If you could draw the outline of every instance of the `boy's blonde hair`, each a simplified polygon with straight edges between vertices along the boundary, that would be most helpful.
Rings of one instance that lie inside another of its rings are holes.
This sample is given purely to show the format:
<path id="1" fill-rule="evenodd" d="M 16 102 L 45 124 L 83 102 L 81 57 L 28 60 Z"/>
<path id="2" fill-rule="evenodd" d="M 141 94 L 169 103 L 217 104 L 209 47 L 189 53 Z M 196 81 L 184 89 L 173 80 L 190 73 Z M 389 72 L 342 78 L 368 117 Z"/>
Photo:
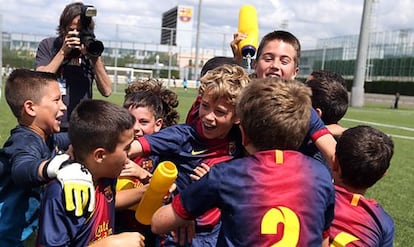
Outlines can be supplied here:
<path id="1" fill-rule="evenodd" d="M 52 82 L 57 83 L 57 78 L 55 74 L 47 72 L 42 72 L 34 71 L 26 69 L 15 69 L 9 76 L 6 81 L 5 88 L 5 94 L 6 100 L 12 112 L 17 119 L 20 120 L 22 116 L 24 103 L 28 100 L 30 100 L 36 103 L 40 102 L 40 101 L 44 95 L 44 88 L 48 86 Z"/>
<path id="2" fill-rule="evenodd" d="M 258 151 L 275 149 L 286 150 L 297 150 L 302 143 L 308 130 L 311 110 L 312 109 L 311 98 L 311 90 L 300 82 L 293 80 L 284 80 L 280 78 L 265 78 L 263 79 L 255 79 L 244 89 L 239 98 L 236 108 L 236 112 L 240 119 L 240 124 L 252 144 Z"/>
<path id="3" fill-rule="evenodd" d="M 242 89 L 248 84 L 250 80 L 248 75 L 244 68 L 240 66 L 236 65 L 228 65 L 226 64 L 209 71 L 200 79 L 199 96 L 208 95 L 215 101 L 219 99 L 224 99 L 231 104 L 234 105 L 236 104 L 236 100 Z"/>

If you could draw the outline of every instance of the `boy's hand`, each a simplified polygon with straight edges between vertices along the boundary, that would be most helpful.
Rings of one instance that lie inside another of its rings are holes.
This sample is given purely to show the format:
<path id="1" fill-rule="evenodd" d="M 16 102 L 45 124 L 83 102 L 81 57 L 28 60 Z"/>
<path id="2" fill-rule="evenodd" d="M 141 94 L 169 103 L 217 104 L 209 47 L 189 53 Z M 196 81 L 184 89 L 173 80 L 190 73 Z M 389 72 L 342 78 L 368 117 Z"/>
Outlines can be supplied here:
<path id="1" fill-rule="evenodd" d="M 95 204 L 95 190 L 91 174 L 85 167 L 78 163 L 71 163 L 61 168 L 57 173 L 57 178 L 63 187 L 65 199 L 66 207 L 66 211 L 75 211 L 75 216 L 82 216 L 85 212 L 85 208 L 90 213 L 94 210 Z"/>
<path id="2" fill-rule="evenodd" d="M 241 40 L 245 39 L 247 36 L 248 35 L 243 33 L 237 32 L 233 34 L 233 39 L 230 44 L 231 50 L 232 48 L 233 56 L 234 60 L 238 62 L 242 62 L 243 61 L 243 57 L 240 51 L 238 46 Z"/>
<path id="3" fill-rule="evenodd" d="M 195 181 L 199 180 L 200 179 L 210 171 L 210 167 L 207 164 L 201 163 L 201 165 L 193 169 L 194 174 L 190 174 L 190 178 Z"/>
<path id="4" fill-rule="evenodd" d="M 148 183 L 148 182 L 152 176 L 152 174 L 134 162 L 132 160 L 128 159 L 126 164 L 125 164 L 123 169 L 121 172 L 120 176 L 123 177 L 134 177 L 138 178 L 141 182 L 145 184 Z"/>

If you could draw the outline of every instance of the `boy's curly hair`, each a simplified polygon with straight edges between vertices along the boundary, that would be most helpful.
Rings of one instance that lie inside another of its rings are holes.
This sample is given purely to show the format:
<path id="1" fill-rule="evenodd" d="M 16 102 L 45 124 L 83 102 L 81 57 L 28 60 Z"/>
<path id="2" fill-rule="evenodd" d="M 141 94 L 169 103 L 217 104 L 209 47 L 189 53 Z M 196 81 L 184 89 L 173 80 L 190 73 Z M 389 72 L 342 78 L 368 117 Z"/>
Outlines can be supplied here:
<path id="1" fill-rule="evenodd" d="M 125 90 L 124 107 L 126 108 L 149 107 L 153 109 L 154 117 L 163 119 L 163 128 L 166 127 L 177 124 L 179 120 L 179 115 L 176 109 L 179 103 L 178 99 L 178 95 L 173 91 L 163 86 L 163 82 L 153 78 L 143 80 L 137 80 L 130 84 Z"/>

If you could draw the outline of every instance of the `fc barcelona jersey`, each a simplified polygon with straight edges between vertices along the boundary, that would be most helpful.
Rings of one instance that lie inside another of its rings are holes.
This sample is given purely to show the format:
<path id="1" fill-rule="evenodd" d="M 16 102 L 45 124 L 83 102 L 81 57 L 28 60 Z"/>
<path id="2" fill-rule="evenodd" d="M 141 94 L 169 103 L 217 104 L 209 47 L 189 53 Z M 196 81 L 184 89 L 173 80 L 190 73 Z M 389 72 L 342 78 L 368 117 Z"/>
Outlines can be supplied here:
<path id="1" fill-rule="evenodd" d="M 335 185 L 336 194 L 335 215 L 330 232 L 330 238 L 331 246 L 341 246 L 354 247 L 352 246 L 365 247 L 380 246 L 384 247 L 389 246 L 393 246 L 394 226 L 393 220 L 375 200 L 366 199 L 362 195 L 350 193 L 343 188 Z"/>
<path id="2" fill-rule="evenodd" d="M 45 196 L 42 202 L 42 207 L 40 219 L 40 225 L 38 235 L 38 246 L 86 246 L 100 239 L 102 239 L 114 233 L 115 194 L 115 184 L 116 180 L 107 178 L 108 179 L 100 179 L 95 189 L 96 204 L 93 212 L 87 216 L 77 217 L 70 213 L 66 212 L 65 206 L 62 199 L 62 187 L 58 181 L 54 180 L 48 184 L 45 192 Z"/>
<path id="3" fill-rule="evenodd" d="M 315 160 L 295 151 L 288 151 L 272 150 L 258 152 L 254 155 L 213 166 L 208 174 L 182 192 L 173 201 L 173 206 L 178 215 L 186 219 L 191 219 L 214 207 L 220 208 L 222 213 L 222 223 L 217 246 L 271 246 L 275 244 L 279 246 L 321 246 L 323 237 L 326 236 L 334 214 L 334 189 L 328 169 Z"/>

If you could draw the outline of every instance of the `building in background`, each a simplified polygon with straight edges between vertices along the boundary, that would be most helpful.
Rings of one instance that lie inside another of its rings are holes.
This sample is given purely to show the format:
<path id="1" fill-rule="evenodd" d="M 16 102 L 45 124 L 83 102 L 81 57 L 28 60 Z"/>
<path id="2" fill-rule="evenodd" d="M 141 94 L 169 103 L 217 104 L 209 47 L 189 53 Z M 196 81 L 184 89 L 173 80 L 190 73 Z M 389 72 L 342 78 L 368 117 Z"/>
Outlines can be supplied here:
<path id="1" fill-rule="evenodd" d="M 185 6 L 179 5 L 163 13 L 162 18 L 161 35 L 161 39 L 160 44 L 166 45 L 170 45 L 182 47 L 192 47 L 193 18 L 194 19 L 193 11 L 193 7 L 189 6 Z"/>
<path id="2" fill-rule="evenodd" d="M 414 29 L 402 29 L 391 31 L 371 33 L 370 38 L 366 81 L 374 81 L 386 78 L 398 81 L 414 81 Z M 144 64 L 144 58 L 158 54 L 167 54 L 176 58 L 177 63 L 169 67 L 173 70 L 179 70 L 179 78 L 185 78 L 192 79 L 189 75 L 195 59 L 195 47 L 191 44 L 181 42 L 180 38 L 187 34 L 189 35 L 188 40 L 192 40 L 190 29 L 180 29 L 178 23 L 182 22 L 179 17 L 180 6 L 176 7 L 176 12 L 177 31 L 168 37 L 168 32 L 164 33 L 167 42 L 173 36 L 173 44 L 161 44 L 157 42 L 147 43 L 137 41 L 113 40 L 102 40 L 106 48 L 102 55 L 107 58 L 132 56 L 137 59 L 140 63 L 131 65 L 134 69 L 154 70 L 164 70 L 168 68 L 168 64 Z M 306 77 L 312 70 L 325 69 L 336 71 L 348 79 L 353 79 L 358 45 L 358 35 L 349 35 L 322 39 L 319 39 L 315 48 L 302 51 L 300 61 L 300 77 Z M 42 35 L 2 32 L 3 51 L 10 50 L 18 51 L 21 56 L 34 56 L 40 41 L 47 36 Z M 226 50 L 222 47 L 200 47 L 199 52 L 200 69 L 204 62 L 215 56 L 226 56 Z M 190 15 L 186 9 L 180 18 L 194 18 L 193 14 Z M 158 31 L 161 35 L 164 29 Z M 226 49 L 231 48 L 227 45 Z"/>

